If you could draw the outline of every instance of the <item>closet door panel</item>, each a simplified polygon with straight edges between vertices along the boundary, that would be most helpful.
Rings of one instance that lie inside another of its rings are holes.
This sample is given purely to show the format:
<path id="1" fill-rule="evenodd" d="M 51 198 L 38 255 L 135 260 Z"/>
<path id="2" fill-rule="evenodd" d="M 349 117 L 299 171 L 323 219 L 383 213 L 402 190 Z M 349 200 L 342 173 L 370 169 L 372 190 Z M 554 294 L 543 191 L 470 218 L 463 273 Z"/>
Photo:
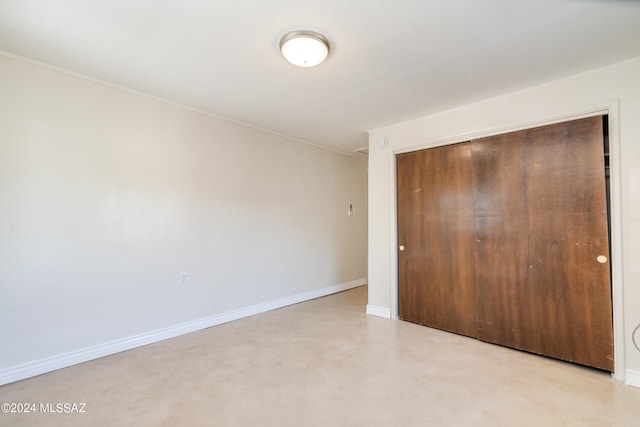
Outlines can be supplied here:
<path id="1" fill-rule="evenodd" d="M 529 225 L 529 258 L 530 270 L 527 286 L 535 290 L 533 304 L 539 309 L 541 348 L 531 351 L 607 370 L 613 371 L 613 335 L 608 234 L 604 164 L 602 117 L 593 117 L 526 131 L 529 165 L 526 191 L 530 194 L 528 203 Z"/>
<path id="2" fill-rule="evenodd" d="M 515 133 L 495 136 L 472 141 L 473 176 L 474 186 L 474 210 L 477 225 L 475 243 L 475 266 L 478 308 L 478 336 L 481 340 L 517 348 L 531 348 L 539 343 L 531 342 L 534 338 L 523 331 L 539 325 L 529 309 L 529 303 L 524 295 L 527 276 L 528 248 L 528 225 L 526 195 L 523 191 L 526 181 L 526 152 L 524 148 L 524 133 Z"/>
<path id="3" fill-rule="evenodd" d="M 602 123 L 600 116 L 482 139 L 473 142 L 475 207 L 477 226 L 475 269 L 477 280 L 479 339 L 608 370 L 613 370 L 612 320 Z"/>
<path id="4" fill-rule="evenodd" d="M 398 155 L 397 160 L 398 185 L 399 303 L 400 319 L 473 337 L 477 337 L 475 282 L 473 241 L 475 228 L 472 197 L 472 179 L 469 143 L 454 145 Z"/>

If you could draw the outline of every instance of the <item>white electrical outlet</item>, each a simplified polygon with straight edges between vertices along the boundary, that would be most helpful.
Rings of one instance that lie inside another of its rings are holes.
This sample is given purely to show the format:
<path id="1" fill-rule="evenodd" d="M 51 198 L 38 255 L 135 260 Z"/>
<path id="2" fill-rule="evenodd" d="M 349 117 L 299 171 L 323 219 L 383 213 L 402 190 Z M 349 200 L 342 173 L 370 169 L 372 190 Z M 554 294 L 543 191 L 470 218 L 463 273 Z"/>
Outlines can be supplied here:
<path id="1" fill-rule="evenodd" d="M 180 272 L 179 283 L 181 285 L 186 285 L 188 282 L 188 275 L 186 272 L 182 272 L 181 274 Z"/>

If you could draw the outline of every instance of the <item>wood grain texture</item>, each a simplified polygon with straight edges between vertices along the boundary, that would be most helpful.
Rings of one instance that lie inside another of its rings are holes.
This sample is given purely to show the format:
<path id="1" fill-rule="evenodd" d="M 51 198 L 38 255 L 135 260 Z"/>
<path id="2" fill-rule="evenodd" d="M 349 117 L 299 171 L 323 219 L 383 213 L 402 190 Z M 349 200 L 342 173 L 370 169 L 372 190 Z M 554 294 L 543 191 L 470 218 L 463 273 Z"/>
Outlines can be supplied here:
<path id="1" fill-rule="evenodd" d="M 604 166 L 602 116 L 569 122 L 480 139 L 466 143 L 398 155 L 398 237 L 405 250 L 399 252 L 399 302 L 401 319 L 478 338 L 482 340 L 607 370 L 613 371 L 613 337 L 606 190 Z M 603 264 L 596 259 L 602 255 L 608 260 Z"/>
<path id="2" fill-rule="evenodd" d="M 534 290 L 529 292 L 539 310 L 540 334 L 539 353 L 611 371 L 614 367 L 612 313 L 606 196 L 604 170 L 602 117 L 593 117 L 531 130 L 527 132 L 527 146 L 530 166 L 527 180 L 529 227 L 529 268 L 528 287 Z M 606 256 L 607 262 L 601 263 L 596 260 L 600 254 Z"/>
<path id="3" fill-rule="evenodd" d="M 602 264 L 597 261 L 598 254 L 609 258 L 603 150 L 602 118 L 596 117 L 472 141 L 475 200 L 477 221 L 476 257 L 479 339 L 608 370 L 613 370 L 612 312 L 609 262 Z"/>
<path id="4" fill-rule="evenodd" d="M 404 251 L 399 251 L 399 311 L 401 319 L 473 337 L 477 337 L 476 314 L 475 281 L 473 254 L 473 241 L 474 227 L 472 192 L 472 180 L 469 143 L 397 155 L 398 183 L 398 244 L 404 246 Z"/>
<path id="5" fill-rule="evenodd" d="M 528 254 L 527 194 L 522 191 L 526 181 L 526 158 L 522 149 L 524 134 L 515 133 L 472 141 L 474 196 L 474 211 L 476 219 L 475 243 L 475 266 L 478 308 L 478 336 L 482 340 L 517 348 L 526 348 L 526 336 L 523 332 L 523 327 L 538 328 L 535 320 L 528 311 L 523 309 L 520 291 L 526 285 Z"/>

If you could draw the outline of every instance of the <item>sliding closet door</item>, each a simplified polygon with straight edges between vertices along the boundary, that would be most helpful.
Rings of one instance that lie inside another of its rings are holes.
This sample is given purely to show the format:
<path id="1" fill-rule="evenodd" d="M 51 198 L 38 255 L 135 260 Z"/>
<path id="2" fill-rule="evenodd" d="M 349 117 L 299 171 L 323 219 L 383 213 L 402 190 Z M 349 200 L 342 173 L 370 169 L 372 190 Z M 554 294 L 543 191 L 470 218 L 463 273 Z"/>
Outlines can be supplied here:
<path id="1" fill-rule="evenodd" d="M 474 141 L 471 144 L 474 161 L 474 207 L 476 219 L 475 263 L 478 309 L 478 336 L 481 340 L 521 349 L 539 348 L 539 335 L 527 332 L 531 330 L 538 331 L 540 326 L 535 305 L 536 297 L 527 293 L 533 290 L 526 285 L 530 271 L 529 265 L 528 194 L 523 190 L 527 187 L 528 160 L 525 148 L 526 135 L 522 131 Z"/>
<path id="2" fill-rule="evenodd" d="M 612 315 L 608 235 L 604 167 L 602 117 L 594 117 L 473 141 L 475 207 L 477 219 L 476 262 L 479 338 L 488 341 L 612 371 L 613 361 Z"/>
<path id="3" fill-rule="evenodd" d="M 397 155 L 398 187 L 399 299 L 400 319 L 473 337 L 477 336 L 473 233 L 474 228 L 470 147 L 468 143 Z"/>

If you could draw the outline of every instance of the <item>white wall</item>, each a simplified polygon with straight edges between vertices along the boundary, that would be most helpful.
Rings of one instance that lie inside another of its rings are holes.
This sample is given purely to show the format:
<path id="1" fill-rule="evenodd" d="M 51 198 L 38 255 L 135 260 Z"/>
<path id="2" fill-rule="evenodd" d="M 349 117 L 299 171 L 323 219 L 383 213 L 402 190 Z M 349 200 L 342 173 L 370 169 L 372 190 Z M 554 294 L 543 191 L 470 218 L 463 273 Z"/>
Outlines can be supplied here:
<path id="1" fill-rule="evenodd" d="M 123 90 L 2 56 L 0 58 L 0 374 L 33 362 L 78 351 L 203 318 L 340 285 L 364 282 L 367 272 L 367 161 L 312 146 Z M 179 286 L 179 273 L 188 272 L 188 285 Z M 346 216 L 350 202 L 357 214 Z"/>
<path id="2" fill-rule="evenodd" d="M 602 111 L 610 113 L 612 153 L 613 228 L 614 310 L 616 358 L 616 378 L 640 387 L 640 352 L 633 346 L 632 331 L 640 322 L 640 222 L 640 59 L 638 59 L 534 88 L 421 118 L 370 132 L 369 177 L 369 299 L 368 312 L 392 316 L 397 315 L 397 264 L 395 218 L 395 153 L 463 141 L 477 137 L 564 120 L 577 116 Z M 378 140 L 387 136 L 390 145 L 386 148 L 378 148 Z"/>

